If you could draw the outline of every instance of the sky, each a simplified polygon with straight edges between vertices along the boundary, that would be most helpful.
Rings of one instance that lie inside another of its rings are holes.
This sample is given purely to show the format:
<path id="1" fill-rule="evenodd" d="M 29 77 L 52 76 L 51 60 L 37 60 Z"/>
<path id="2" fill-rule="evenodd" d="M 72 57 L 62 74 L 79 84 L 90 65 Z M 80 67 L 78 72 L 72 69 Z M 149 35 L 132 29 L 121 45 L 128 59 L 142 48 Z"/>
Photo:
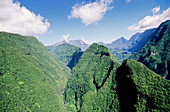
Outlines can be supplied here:
<path id="1" fill-rule="evenodd" d="M 23 35 L 27 35 L 34 36 L 45 45 L 50 45 L 59 42 L 63 40 L 70 40 L 81 39 L 87 42 L 87 43 L 100 42 L 110 43 L 115 40 L 121 37 L 128 39 L 134 34 L 138 32 L 142 32 L 148 29 L 154 28 L 158 27 L 160 23 L 164 22 L 166 20 L 170 20 L 170 0 L 0 0 L 0 31 L 10 32 L 13 33 L 18 33 Z"/>

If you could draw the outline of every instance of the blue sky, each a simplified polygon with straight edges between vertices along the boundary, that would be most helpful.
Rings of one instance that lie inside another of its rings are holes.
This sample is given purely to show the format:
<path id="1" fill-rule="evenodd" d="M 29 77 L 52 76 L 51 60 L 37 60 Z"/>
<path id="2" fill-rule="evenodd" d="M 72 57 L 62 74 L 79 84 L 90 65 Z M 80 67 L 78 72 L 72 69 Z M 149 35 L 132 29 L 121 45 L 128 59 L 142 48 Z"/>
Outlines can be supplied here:
<path id="1" fill-rule="evenodd" d="M 143 31 L 147 29 L 155 27 L 163 21 L 170 18 L 170 0 L 104 0 L 61 0 L 15 0 L 13 4 L 18 3 L 20 8 L 25 7 L 33 15 L 28 17 L 33 17 L 37 23 L 32 22 L 33 25 L 29 28 L 25 29 L 23 34 L 36 36 L 43 44 L 48 45 L 58 42 L 63 40 L 63 36 L 69 34 L 68 39 L 83 39 L 89 42 L 89 43 L 98 42 L 102 41 L 108 43 L 113 41 L 123 36 L 128 39 L 134 34 L 139 31 Z M 0 29 L 2 31 L 6 31 L 20 33 L 20 32 L 13 29 L 11 31 L 11 23 L 8 28 L 5 27 Z M 157 17 L 162 19 L 156 20 L 155 18 Z M 91 7 L 87 6 L 91 3 Z M 34 29 L 39 26 L 41 28 Z M 44 16 L 44 19 L 40 18 Z M 25 19 L 24 19 L 26 21 L 30 21 Z M 22 17 L 24 18 L 28 16 Z M 42 21 L 40 22 L 36 20 Z M 38 16 L 40 14 L 39 18 Z M 44 20 L 47 19 L 47 21 Z M 38 26 L 33 26 L 36 25 Z"/>

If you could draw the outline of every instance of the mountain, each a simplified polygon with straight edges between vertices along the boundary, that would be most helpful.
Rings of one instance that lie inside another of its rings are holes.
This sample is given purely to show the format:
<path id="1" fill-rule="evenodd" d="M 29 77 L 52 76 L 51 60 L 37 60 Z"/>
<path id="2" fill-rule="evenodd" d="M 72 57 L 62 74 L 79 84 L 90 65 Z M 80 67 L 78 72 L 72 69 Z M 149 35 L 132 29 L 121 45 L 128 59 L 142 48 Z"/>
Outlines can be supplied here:
<path id="1" fill-rule="evenodd" d="M 137 33 L 133 35 L 133 36 L 128 40 L 132 43 L 136 41 L 140 38 L 141 33 Z"/>
<path id="2" fill-rule="evenodd" d="M 72 69 L 77 63 L 83 53 L 83 51 L 81 51 L 81 49 L 70 44 L 64 43 L 62 44 L 61 44 L 57 46 L 48 46 L 46 47 L 56 58 L 64 63 L 70 68 Z"/>
<path id="3" fill-rule="evenodd" d="M 150 36 L 148 41 L 145 45 L 141 50 L 130 57 L 130 59 L 133 59 L 143 63 L 144 64 L 149 68 L 158 74 L 162 75 L 160 76 L 165 76 L 169 74 L 170 72 L 170 39 L 170 20 L 167 21 L 163 23 L 155 30 L 154 34 Z"/>
<path id="4" fill-rule="evenodd" d="M 133 52 L 138 52 L 143 46 L 144 48 L 144 46 L 147 42 L 149 38 L 154 32 L 156 29 L 154 28 L 155 29 L 151 29 L 144 31 L 145 32 L 138 34 L 140 33 L 138 33 L 131 37 L 131 38 L 132 39 L 128 40 L 132 42 L 130 46 L 129 47 L 128 51 Z M 135 38 L 136 39 L 133 38 L 134 36 Z"/>
<path id="5" fill-rule="evenodd" d="M 158 112 L 160 111 L 167 112 L 169 111 L 170 101 L 170 96 L 169 98 L 170 92 L 170 81 L 166 80 L 146 67 L 146 66 L 139 62 L 132 60 L 128 60 L 125 60 L 122 64 L 117 70 L 116 75 L 117 87 L 118 99 L 119 97 L 121 111 L 126 112 L 137 112 L 135 111 L 144 112 L 151 112 L 155 111 Z"/>
<path id="6" fill-rule="evenodd" d="M 112 42 L 111 45 L 114 45 L 116 46 L 117 45 L 124 44 L 129 41 L 123 37 L 122 37 L 118 39 L 117 40 Z M 116 45 L 115 45 L 115 44 L 116 44 Z"/>
<path id="7" fill-rule="evenodd" d="M 85 111 L 114 111 L 119 110 L 119 102 L 117 98 L 118 98 L 115 90 L 116 90 L 115 74 L 116 70 L 120 65 L 118 61 L 113 57 L 111 51 L 110 53 L 109 49 L 101 45 L 95 44 L 93 44 L 84 52 L 79 61 L 77 65 L 73 68 L 71 77 L 69 79 L 67 83 L 67 85 L 65 89 L 64 96 L 67 109 L 71 111 L 80 111 L 78 110 Z"/>
<path id="8" fill-rule="evenodd" d="M 36 38 L 28 36 L 20 36 L 22 35 L 0 32 L 0 92 L 0 111 L 4 112 L 17 111 L 23 112 L 25 111 L 29 112 L 34 111 L 34 112 L 55 111 L 64 112 L 65 108 L 63 107 L 63 103 L 62 98 L 60 95 L 64 89 L 69 76 L 70 76 L 70 69 L 59 62 L 46 48 L 43 44 L 39 42 Z"/>
<path id="9" fill-rule="evenodd" d="M 68 41 L 65 40 L 60 42 L 53 44 L 55 45 L 49 45 L 52 46 L 57 46 L 64 43 L 67 43 L 75 46 L 81 48 L 82 51 L 83 49 L 83 51 L 87 49 L 89 46 L 89 44 L 88 44 L 82 40 L 66 40 Z"/>
<path id="10" fill-rule="evenodd" d="M 67 66 L 71 69 L 77 64 L 83 53 L 84 52 L 80 50 L 76 50 L 78 51 L 74 52 L 73 56 L 72 54 L 72 59 L 71 60 L 68 64 Z"/>
<path id="11" fill-rule="evenodd" d="M 99 45 L 103 45 L 108 47 L 111 51 L 120 50 L 125 50 L 131 52 L 136 52 L 140 50 L 146 43 L 147 42 L 149 37 L 154 33 L 155 29 L 154 27 L 154 29 L 150 29 L 145 31 L 142 33 L 137 33 L 135 34 L 128 40 L 123 37 L 120 38 L 116 40 L 109 44 L 106 44 L 102 42 L 98 42 Z"/>
<path id="12" fill-rule="evenodd" d="M 120 63 L 125 59 L 129 58 L 131 56 L 131 52 L 127 51 L 126 48 L 127 50 L 130 43 L 128 40 L 123 37 L 122 37 L 118 39 L 112 42 L 113 43 L 106 44 L 102 42 L 98 42 L 99 45 L 103 45 L 109 48 L 112 53 L 114 56 Z"/>
<path id="13" fill-rule="evenodd" d="M 107 45 L 103 42 L 97 42 L 97 44 L 101 45 L 105 45 L 103 46 Z"/>
<path id="14" fill-rule="evenodd" d="M 133 53 L 125 50 L 120 50 L 110 49 L 110 50 L 115 58 L 121 63 L 126 59 L 128 59 L 132 54 Z"/>
<path id="15" fill-rule="evenodd" d="M 102 42 L 98 42 L 99 45 L 103 45 L 109 48 L 112 53 L 117 60 L 121 63 L 124 62 L 122 61 L 130 57 L 134 52 L 138 52 L 147 42 L 149 37 L 154 33 L 155 29 L 154 27 L 154 29 L 150 29 L 145 31 L 142 33 L 137 33 L 135 34 L 128 40 L 123 37 L 120 38 L 112 42 L 113 43 L 106 44 Z"/>
<path id="16" fill-rule="evenodd" d="M 106 44 L 106 46 L 110 49 L 120 50 L 123 49 L 127 49 L 129 45 L 130 44 L 128 40 L 123 37 L 120 38 L 114 41 L 110 44 Z"/>
<path id="17" fill-rule="evenodd" d="M 101 112 L 114 112 L 121 111 L 126 112 L 133 111 L 131 112 L 142 111 L 168 111 L 169 109 L 170 99 L 169 94 L 170 96 L 169 86 L 170 88 L 170 81 L 167 80 L 161 77 L 157 74 L 148 68 L 143 64 L 134 60 L 128 59 L 123 61 L 121 65 L 115 59 L 112 55 L 108 48 L 104 47 L 103 45 L 99 45 L 94 43 L 84 52 L 81 58 L 77 64 L 72 70 L 72 74 L 67 83 L 64 93 L 65 104 L 67 111 L 74 111 L 74 112 L 78 111 L 85 112 L 89 111 L 90 112 L 94 111 Z"/>

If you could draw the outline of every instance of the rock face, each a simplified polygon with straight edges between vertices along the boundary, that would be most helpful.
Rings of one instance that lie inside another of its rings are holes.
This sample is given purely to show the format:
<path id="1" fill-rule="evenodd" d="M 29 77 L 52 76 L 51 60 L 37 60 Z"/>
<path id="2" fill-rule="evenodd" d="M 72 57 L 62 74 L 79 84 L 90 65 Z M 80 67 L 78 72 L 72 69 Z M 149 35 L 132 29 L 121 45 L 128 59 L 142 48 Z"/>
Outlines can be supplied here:
<path id="1" fill-rule="evenodd" d="M 2 32 L 0 34 L 0 92 L 0 111 L 27 111 L 31 112 L 32 111 L 36 112 L 53 111 L 58 111 L 62 112 L 66 110 L 62 107 L 62 101 L 59 95 L 65 87 L 67 81 L 70 74 L 70 69 L 65 66 L 60 64 L 60 63 L 52 54 L 47 51 L 46 47 L 41 44 L 37 39 L 33 37 L 23 36 L 17 34 L 13 34 Z"/>
<path id="2" fill-rule="evenodd" d="M 133 111 L 169 111 L 170 101 L 170 96 L 169 98 L 170 92 L 170 81 L 167 80 L 161 77 L 152 71 L 150 70 L 145 66 L 143 64 L 133 60 L 125 60 L 122 64 L 118 69 L 116 73 L 117 73 L 116 77 L 117 85 L 117 91 L 120 103 L 121 112 L 122 111 L 126 112 Z"/>
<path id="3" fill-rule="evenodd" d="M 108 48 L 101 46 L 97 44 L 93 44 L 84 52 L 82 56 L 77 65 L 73 68 L 71 77 L 70 78 L 67 84 L 64 94 L 66 105 L 69 105 L 73 107 L 75 106 L 76 110 L 87 111 L 95 111 L 93 110 L 100 111 L 105 111 L 118 110 L 119 108 L 119 102 L 117 98 L 116 91 L 115 74 L 116 69 L 121 65 L 114 58 Z"/>
<path id="4" fill-rule="evenodd" d="M 160 76 L 165 76 L 169 74 L 170 73 L 170 69 L 168 69 L 170 65 L 170 21 L 166 21 L 159 26 L 151 37 L 149 37 L 149 39 L 147 43 L 145 45 L 141 50 L 130 57 L 130 59 L 133 59 L 143 63 L 145 65 L 152 70 L 158 74 L 162 75 Z"/>

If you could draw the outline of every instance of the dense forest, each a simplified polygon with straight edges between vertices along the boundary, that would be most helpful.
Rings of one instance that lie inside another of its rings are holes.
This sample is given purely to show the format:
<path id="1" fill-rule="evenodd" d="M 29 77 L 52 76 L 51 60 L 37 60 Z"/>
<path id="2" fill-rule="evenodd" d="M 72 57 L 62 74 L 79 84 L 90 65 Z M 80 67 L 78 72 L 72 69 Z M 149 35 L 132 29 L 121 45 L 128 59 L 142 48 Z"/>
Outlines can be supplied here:
<path id="1" fill-rule="evenodd" d="M 170 72 L 170 20 L 163 22 L 149 38 L 147 42 L 143 48 L 138 52 L 131 56 L 130 59 L 133 59 L 143 63 L 144 64 L 149 68 L 155 72 L 161 75 L 161 76 L 165 76 L 169 74 Z"/>
<path id="2" fill-rule="evenodd" d="M 2 32 L 0 34 L 0 92 L 0 111 L 3 112 L 18 111 L 22 112 L 25 111 L 29 112 L 33 111 L 37 112 L 56 111 L 60 111 L 60 112 L 64 111 L 62 98 L 59 95 L 63 90 L 70 75 L 70 69 L 57 60 L 50 52 L 46 50 L 42 43 L 39 42 L 36 38 L 27 36 L 22 36 L 17 34 L 13 34 Z"/>
<path id="3" fill-rule="evenodd" d="M 76 47 L 70 44 L 64 43 L 62 44 L 61 44 L 57 46 L 47 46 L 47 48 L 56 58 L 64 63 L 71 69 L 76 65 L 80 58 L 83 53 L 79 47 Z"/>
<path id="4" fill-rule="evenodd" d="M 115 75 L 115 71 L 120 65 L 118 61 L 113 57 L 111 51 L 110 53 L 109 49 L 103 46 L 99 46 L 98 44 L 93 44 L 84 52 L 82 56 L 77 65 L 73 68 L 71 77 L 70 77 L 65 90 L 64 95 L 65 101 L 68 109 L 74 110 L 80 110 L 80 108 L 83 108 L 82 112 L 83 111 L 92 111 L 96 109 L 96 111 L 109 111 L 112 109 L 116 110 L 120 107 L 118 106 L 119 102 L 120 101 L 116 100 L 117 96 L 115 93 L 116 85 L 114 79 Z M 94 104 L 98 102 L 98 105 Z M 110 105 L 113 108 L 109 108 Z M 91 99 L 94 98 L 93 100 Z"/>
<path id="5" fill-rule="evenodd" d="M 97 112 L 110 111 L 114 112 L 118 111 L 122 111 L 126 112 L 131 111 L 168 111 L 170 104 L 170 97 L 169 99 L 170 91 L 170 83 L 168 80 L 164 79 L 157 74 L 150 70 L 143 64 L 133 60 L 127 60 L 123 61 L 122 65 L 117 61 L 115 59 L 109 49 L 101 45 L 93 44 L 84 52 L 82 56 L 77 65 L 73 68 L 71 77 L 69 78 L 64 94 L 66 105 L 66 109 L 69 111 L 80 111 L 84 112 L 91 111 L 99 111 Z"/>
<path id="6" fill-rule="evenodd" d="M 101 45 L 94 43 L 83 52 L 79 47 L 76 47 L 67 43 L 61 44 L 57 46 L 45 46 L 34 37 L 4 32 L 0 32 L 0 108 L 0 112 L 26 112 L 85 112 L 133 112 L 138 111 L 142 112 L 146 111 L 159 112 L 161 111 L 168 112 L 170 105 L 170 81 L 168 80 L 170 67 L 169 63 L 170 61 L 170 21 L 166 21 L 160 25 L 157 29 L 148 30 L 141 34 L 136 34 L 129 40 L 122 38 L 116 42 L 127 43 L 120 49 L 111 49 L 106 46 L 108 45 Z M 133 47 L 129 47 L 129 45 L 133 45 Z M 130 51 L 130 49 L 135 51 Z"/>

